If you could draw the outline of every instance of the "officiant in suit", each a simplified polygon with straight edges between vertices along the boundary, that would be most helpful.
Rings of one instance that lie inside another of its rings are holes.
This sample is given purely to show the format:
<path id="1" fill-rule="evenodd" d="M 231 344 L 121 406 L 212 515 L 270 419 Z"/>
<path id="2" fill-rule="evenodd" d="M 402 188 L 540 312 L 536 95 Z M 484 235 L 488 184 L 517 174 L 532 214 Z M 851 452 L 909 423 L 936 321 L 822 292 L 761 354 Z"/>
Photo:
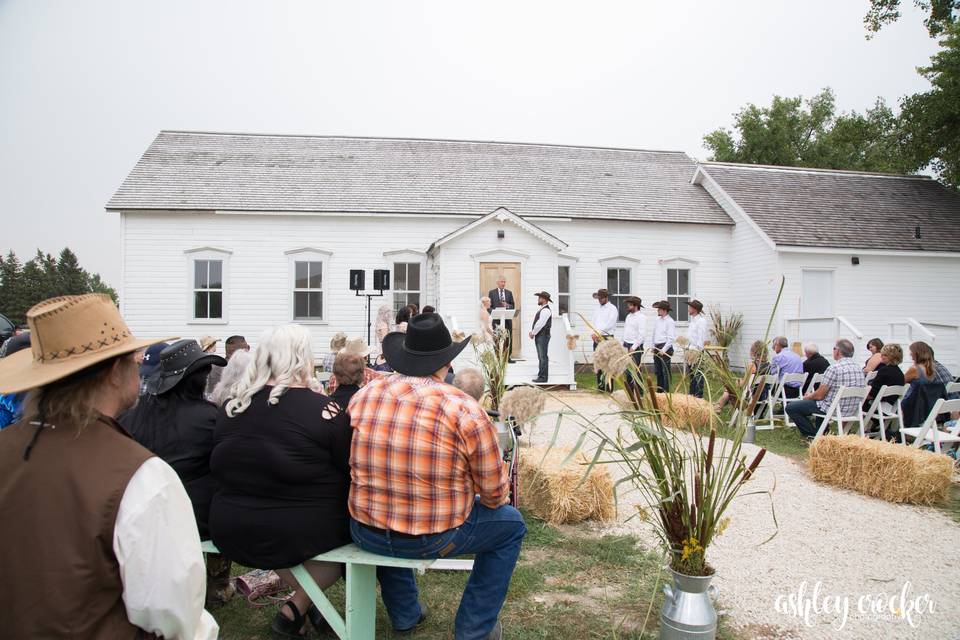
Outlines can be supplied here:
<path id="1" fill-rule="evenodd" d="M 508 315 L 512 315 L 512 311 L 515 310 L 514 293 L 506 288 L 506 280 L 504 276 L 500 275 L 497 281 L 497 288 L 490 290 L 488 296 L 491 302 L 491 309 L 503 308 L 509 311 Z M 512 320 L 509 319 L 504 321 L 504 327 L 508 333 L 506 345 L 507 350 L 510 355 L 508 362 L 514 362 L 512 355 Z"/>

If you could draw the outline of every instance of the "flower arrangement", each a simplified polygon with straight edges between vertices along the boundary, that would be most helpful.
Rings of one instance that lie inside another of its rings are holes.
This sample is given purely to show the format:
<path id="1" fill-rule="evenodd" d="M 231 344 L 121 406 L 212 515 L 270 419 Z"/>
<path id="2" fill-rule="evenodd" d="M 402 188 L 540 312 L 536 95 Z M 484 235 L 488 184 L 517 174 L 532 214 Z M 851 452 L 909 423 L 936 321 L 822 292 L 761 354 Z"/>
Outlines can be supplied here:
<path id="1" fill-rule="evenodd" d="M 455 342 L 461 342 L 466 338 L 466 334 L 462 330 L 456 329 L 451 332 L 451 339 Z"/>

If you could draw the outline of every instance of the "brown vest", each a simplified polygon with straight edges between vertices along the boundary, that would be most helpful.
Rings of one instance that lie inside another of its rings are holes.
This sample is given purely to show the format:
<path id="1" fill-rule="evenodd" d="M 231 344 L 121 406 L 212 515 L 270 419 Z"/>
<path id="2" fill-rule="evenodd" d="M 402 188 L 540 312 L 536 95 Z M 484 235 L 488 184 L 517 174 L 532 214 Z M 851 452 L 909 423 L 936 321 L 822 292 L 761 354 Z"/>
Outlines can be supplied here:
<path id="1" fill-rule="evenodd" d="M 113 548 L 113 532 L 119 506 L 129 480 L 151 453 L 133 440 L 115 421 L 105 418 L 81 431 L 62 424 L 42 429 L 26 461 L 23 456 L 38 428 L 23 421 L 0 432 L 0 568 L 0 601 L 3 611 L 0 635 L 10 639 L 66 637 L 81 639 L 118 639 L 142 637 L 143 632 L 128 621 L 122 597 L 123 588 Z"/>

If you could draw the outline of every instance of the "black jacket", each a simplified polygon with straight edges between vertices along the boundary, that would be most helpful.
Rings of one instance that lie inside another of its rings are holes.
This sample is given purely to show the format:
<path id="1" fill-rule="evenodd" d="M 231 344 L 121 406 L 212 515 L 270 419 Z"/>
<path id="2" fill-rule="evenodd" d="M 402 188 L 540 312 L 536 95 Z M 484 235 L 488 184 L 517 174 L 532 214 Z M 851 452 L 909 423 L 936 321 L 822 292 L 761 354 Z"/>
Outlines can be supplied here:
<path id="1" fill-rule="evenodd" d="M 503 306 L 500 301 L 499 293 L 499 289 L 495 288 L 488 293 L 491 303 L 491 308 L 494 309 L 499 308 Z M 515 310 L 516 307 L 514 299 L 513 292 L 508 289 L 504 289 L 504 294 L 506 306 Z"/>
<path id="2" fill-rule="evenodd" d="M 822 374 L 829 368 L 830 364 L 828 360 L 819 353 L 803 361 L 802 365 L 804 373 L 808 374 L 807 380 L 804 386 L 803 392 L 807 393 L 810 387 L 811 380 L 816 373 Z"/>
<path id="3" fill-rule="evenodd" d="M 870 389 L 865 407 L 869 407 L 883 386 L 897 386 L 905 384 L 904 375 L 899 366 L 891 365 L 887 365 L 882 363 L 876 369 L 877 375 L 870 384 Z"/>

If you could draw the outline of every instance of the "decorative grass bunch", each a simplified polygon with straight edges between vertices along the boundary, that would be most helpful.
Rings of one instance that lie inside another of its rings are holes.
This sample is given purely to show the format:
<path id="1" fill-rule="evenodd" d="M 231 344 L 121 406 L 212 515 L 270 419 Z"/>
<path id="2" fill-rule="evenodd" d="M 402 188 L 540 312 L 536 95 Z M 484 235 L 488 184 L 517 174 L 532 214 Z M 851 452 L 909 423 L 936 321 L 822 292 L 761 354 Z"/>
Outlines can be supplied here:
<path id="1" fill-rule="evenodd" d="M 743 323 L 743 313 L 732 313 L 725 315 L 719 306 L 711 306 L 709 310 L 709 315 L 711 319 L 711 328 L 710 332 L 714 339 L 714 344 L 721 347 L 728 347 L 736 341 L 742 329 Z"/>
<path id="2" fill-rule="evenodd" d="M 516 387 L 508 391 L 503 395 L 500 405 L 500 412 L 502 416 L 511 418 L 518 427 L 534 421 L 543 411 L 546 399 L 546 395 L 537 387 L 524 385 Z"/>
<path id="3" fill-rule="evenodd" d="M 509 356 L 509 333 L 501 327 L 496 327 L 492 341 L 485 341 L 475 333 L 471 340 L 476 356 L 476 360 L 487 384 L 487 394 L 489 398 L 489 408 L 495 411 L 500 410 L 501 401 L 505 391 L 505 377 Z"/>
<path id="4" fill-rule="evenodd" d="M 609 381 L 623 376 L 632 362 L 631 358 L 627 350 L 619 341 L 612 339 L 605 339 L 600 341 L 593 355 L 593 363 L 594 371 L 600 373 Z"/>
<path id="5" fill-rule="evenodd" d="M 566 343 L 568 350 L 572 351 L 575 350 L 580 339 L 579 334 L 567 334 L 566 339 Z"/>

